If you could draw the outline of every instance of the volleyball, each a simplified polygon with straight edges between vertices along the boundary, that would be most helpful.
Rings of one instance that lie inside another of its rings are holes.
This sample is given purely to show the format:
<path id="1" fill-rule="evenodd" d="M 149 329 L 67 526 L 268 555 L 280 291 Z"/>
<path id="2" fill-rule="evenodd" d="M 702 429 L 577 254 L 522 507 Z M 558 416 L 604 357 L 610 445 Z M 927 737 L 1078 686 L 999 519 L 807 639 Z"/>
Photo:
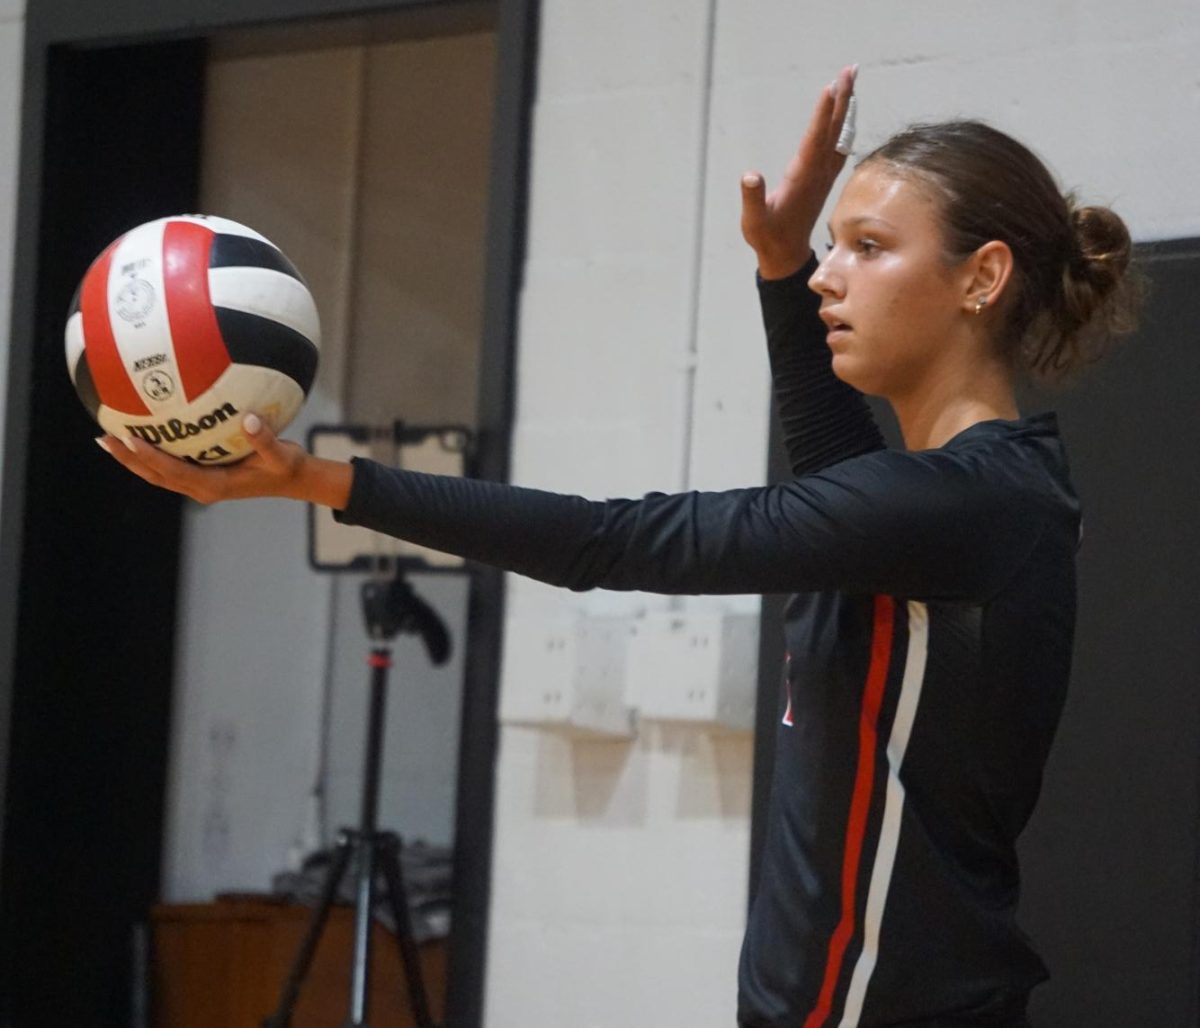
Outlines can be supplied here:
<path id="1" fill-rule="evenodd" d="M 316 306 L 303 278 L 279 248 L 254 230 L 228 219 L 203 215 L 184 215 L 158 219 L 131 229 L 108 246 L 87 270 L 72 302 L 65 333 L 67 368 L 80 399 L 106 432 L 119 436 L 133 434 L 175 456 L 199 464 L 231 464 L 253 451 L 241 428 L 242 415 L 253 410 L 277 433 L 293 420 L 308 394 L 317 370 L 320 330 Z"/>

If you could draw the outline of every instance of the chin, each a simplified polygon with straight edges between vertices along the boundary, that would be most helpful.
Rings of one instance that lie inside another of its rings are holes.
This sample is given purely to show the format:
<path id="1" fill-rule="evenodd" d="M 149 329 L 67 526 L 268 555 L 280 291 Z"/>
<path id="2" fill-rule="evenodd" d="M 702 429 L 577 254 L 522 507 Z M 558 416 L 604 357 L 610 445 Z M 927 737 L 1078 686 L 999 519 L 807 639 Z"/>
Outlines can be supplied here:
<path id="1" fill-rule="evenodd" d="M 835 376 L 864 395 L 885 398 L 891 395 L 888 388 L 889 370 L 894 376 L 895 368 L 881 368 L 878 362 L 865 361 L 845 352 L 833 354 L 831 366 Z"/>
<path id="2" fill-rule="evenodd" d="M 845 354 L 834 354 L 832 359 L 831 366 L 836 377 L 861 392 L 868 395 L 876 395 L 872 390 L 871 377 L 862 366 L 860 362 Z"/>

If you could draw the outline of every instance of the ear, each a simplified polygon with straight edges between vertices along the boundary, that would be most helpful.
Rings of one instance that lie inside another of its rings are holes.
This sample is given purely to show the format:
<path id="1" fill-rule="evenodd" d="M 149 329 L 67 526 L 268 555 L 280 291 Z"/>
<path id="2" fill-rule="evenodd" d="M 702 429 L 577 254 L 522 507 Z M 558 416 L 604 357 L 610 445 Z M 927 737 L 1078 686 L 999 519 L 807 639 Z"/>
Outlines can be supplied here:
<path id="1" fill-rule="evenodd" d="M 994 309 L 1000 305 L 1011 277 L 1014 263 L 1011 250 L 1007 244 L 996 239 L 979 247 L 967 263 L 963 299 L 964 308 L 973 313 L 980 297 L 986 297 L 988 307 Z"/>

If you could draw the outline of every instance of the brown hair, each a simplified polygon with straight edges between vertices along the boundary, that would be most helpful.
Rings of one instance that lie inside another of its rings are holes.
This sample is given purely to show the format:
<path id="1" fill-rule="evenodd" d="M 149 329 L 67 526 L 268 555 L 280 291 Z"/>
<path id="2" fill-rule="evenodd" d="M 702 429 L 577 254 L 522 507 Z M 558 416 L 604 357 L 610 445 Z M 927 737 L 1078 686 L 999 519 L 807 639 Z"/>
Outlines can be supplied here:
<path id="1" fill-rule="evenodd" d="M 924 191 L 940 209 L 947 267 L 962 262 L 989 240 L 1006 242 L 1013 254 L 1014 270 L 1002 304 L 1003 320 L 998 342 L 1011 365 L 1040 380 L 1059 380 L 1107 353 L 1115 336 L 1132 332 L 1149 283 L 1137 268 L 1131 268 L 1132 240 L 1124 221 L 1106 206 L 1078 206 L 1075 192 L 1063 194 L 1045 165 L 1032 151 L 1008 135 L 975 119 L 910 125 L 863 158 L 856 167 L 880 162 Z"/>

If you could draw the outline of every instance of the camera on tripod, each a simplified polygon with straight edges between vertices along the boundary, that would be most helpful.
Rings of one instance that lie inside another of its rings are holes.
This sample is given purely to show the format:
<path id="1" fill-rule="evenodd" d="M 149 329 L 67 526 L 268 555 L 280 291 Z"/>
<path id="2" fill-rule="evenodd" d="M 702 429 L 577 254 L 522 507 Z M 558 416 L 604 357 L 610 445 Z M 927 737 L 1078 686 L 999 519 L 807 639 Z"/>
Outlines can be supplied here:
<path id="1" fill-rule="evenodd" d="M 378 900 L 384 902 L 394 921 L 414 1022 L 418 1028 L 434 1028 L 412 928 L 410 909 L 400 861 L 401 836 L 378 828 L 378 807 L 388 673 L 392 667 L 391 641 L 402 634 L 419 637 L 432 664 L 441 665 L 451 656 L 450 631 L 433 607 L 419 597 L 405 575 L 410 571 L 465 573 L 461 559 L 421 548 L 361 528 L 338 524 L 327 509 L 310 506 L 309 556 L 313 569 L 332 572 L 371 571 L 372 577 L 361 589 L 363 619 L 372 647 L 368 657 L 370 687 L 359 825 L 341 829 L 304 937 L 290 967 L 276 1010 L 264 1022 L 264 1028 L 289 1028 L 294 1009 L 341 882 L 354 860 L 355 890 L 354 946 L 347 1028 L 365 1028 L 370 987 L 371 920 Z M 471 432 L 460 426 L 411 427 L 398 420 L 385 430 L 360 426 L 318 426 L 309 432 L 309 449 L 316 455 L 337 459 L 382 458 L 395 466 L 462 476 L 471 450 Z M 383 873 L 382 896 L 377 895 L 376 871 Z"/>

